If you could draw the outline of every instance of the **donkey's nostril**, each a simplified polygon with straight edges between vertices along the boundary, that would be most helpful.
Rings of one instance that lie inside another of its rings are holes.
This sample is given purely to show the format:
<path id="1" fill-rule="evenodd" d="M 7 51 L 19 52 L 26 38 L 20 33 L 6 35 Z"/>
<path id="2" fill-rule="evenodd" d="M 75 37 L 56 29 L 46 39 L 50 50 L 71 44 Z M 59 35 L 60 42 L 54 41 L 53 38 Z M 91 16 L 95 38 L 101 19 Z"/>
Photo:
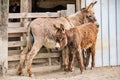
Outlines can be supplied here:
<path id="1" fill-rule="evenodd" d="M 59 48 L 55 47 L 56 50 L 59 50 Z"/>

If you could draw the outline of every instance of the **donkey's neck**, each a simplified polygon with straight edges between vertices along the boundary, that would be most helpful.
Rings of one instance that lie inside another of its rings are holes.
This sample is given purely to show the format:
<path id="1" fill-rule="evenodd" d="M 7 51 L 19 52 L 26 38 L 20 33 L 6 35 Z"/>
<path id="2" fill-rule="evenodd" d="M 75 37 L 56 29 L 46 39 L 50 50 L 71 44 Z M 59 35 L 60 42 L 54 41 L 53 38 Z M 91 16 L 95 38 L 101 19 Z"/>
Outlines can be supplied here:
<path id="1" fill-rule="evenodd" d="M 69 29 L 71 30 L 65 30 L 65 33 L 67 38 L 68 44 L 72 42 L 73 42 L 73 38 L 75 37 L 73 37 L 76 29 L 74 28 Z"/>
<path id="2" fill-rule="evenodd" d="M 84 20 L 83 21 L 84 17 L 83 19 L 83 13 L 80 11 L 79 11 L 73 15 L 69 16 L 68 18 L 73 25 L 76 26 L 81 25 L 82 24 Z"/>

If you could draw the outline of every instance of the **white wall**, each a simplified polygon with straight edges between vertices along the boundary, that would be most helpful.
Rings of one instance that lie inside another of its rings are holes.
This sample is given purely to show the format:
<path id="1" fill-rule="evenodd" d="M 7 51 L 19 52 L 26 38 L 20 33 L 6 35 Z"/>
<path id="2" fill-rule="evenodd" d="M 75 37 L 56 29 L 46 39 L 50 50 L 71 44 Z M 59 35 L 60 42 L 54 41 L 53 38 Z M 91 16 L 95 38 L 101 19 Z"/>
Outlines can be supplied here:
<path id="1" fill-rule="evenodd" d="M 120 65 L 120 35 L 119 37 L 120 31 L 120 5 L 117 4 L 120 4 L 120 0 L 86 0 L 86 5 L 88 5 L 93 1 L 98 1 L 96 5 L 94 6 L 95 14 L 97 18 L 98 23 L 100 24 L 98 37 L 97 42 L 97 43 L 96 50 L 97 48 L 96 55 L 96 66 L 107 66 Z"/>

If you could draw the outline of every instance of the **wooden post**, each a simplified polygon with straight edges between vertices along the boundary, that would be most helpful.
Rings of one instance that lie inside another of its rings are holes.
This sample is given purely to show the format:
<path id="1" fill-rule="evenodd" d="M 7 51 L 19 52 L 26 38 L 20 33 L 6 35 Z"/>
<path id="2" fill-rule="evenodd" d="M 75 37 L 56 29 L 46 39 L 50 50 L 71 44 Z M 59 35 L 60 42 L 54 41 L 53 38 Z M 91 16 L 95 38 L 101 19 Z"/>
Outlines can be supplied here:
<path id="1" fill-rule="evenodd" d="M 86 4 L 86 0 L 81 0 L 81 8 L 85 8 Z"/>
<path id="2" fill-rule="evenodd" d="M 9 1 L 10 0 L 0 0 L 0 64 L 2 61 L 4 68 L 8 69 L 8 35 L 7 31 L 8 23 L 8 7 L 9 3 L 8 5 Z"/>
<path id="3" fill-rule="evenodd" d="M 31 12 L 31 1 L 33 0 L 21 0 L 21 6 L 20 10 L 21 8 L 21 13 L 25 13 L 26 15 L 21 21 L 22 25 L 22 27 L 27 27 L 27 26 L 29 23 L 29 19 L 26 18 L 27 14 L 30 10 Z M 21 41 L 26 41 L 26 34 L 23 33 L 23 36 L 21 37 Z M 24 47 L 21 47 L 22 50 Z"/>
<path id="4" fill-rule="evenodd" d="M 81 1 L 80 0 L 76 0 L 76 11 L 79 11 L 81 7 L 81 3 L 80 5 Z"/>
<path id="5" fill-rule="evenodd" d="M 0 27 L 2 24 L 1 20 L 2 22 L 1 17 L 2 13 L 1 12 L 1 8 L 2 4 L 1 6 L 1 0 L 0 1 Z"/>
<path id="6" fill-rule="evenodd" d="M 67 4 L 67 16 L 71 15 L 75 13 L 75 4 Z"/>
<path id="7" fill-rule="evenodd" d="M 32 0 L 21 0 L 21 12 L 30 12 L 31 10 Z"/>
<path id="8" fill-rule="evenodd" d="M 31 4 L 32 0 L 21 0 L 21 11 L 22 13 L 26 13 L 26 17 L 27 15 L 27 13 L 31 11 Z M 23 22 L 23 26 L 26 27 L 27 27 L 28 23 L 29 23 L 29 19 L 25 18 L 21 21 Z"/>
<path id="9" fill-rule="evenodd" d="M 26 17 L 27 15 L 27 14 L 30 10 L 31 2 L 30 4 L 31 0 L 21 0 L 21 8 L 20 8 L 22 13 L 26 13 Z M 23 26 L 26 27 L 28 23 L 28 19 L 25 18 L 21 21 L 23 22 Z"/>

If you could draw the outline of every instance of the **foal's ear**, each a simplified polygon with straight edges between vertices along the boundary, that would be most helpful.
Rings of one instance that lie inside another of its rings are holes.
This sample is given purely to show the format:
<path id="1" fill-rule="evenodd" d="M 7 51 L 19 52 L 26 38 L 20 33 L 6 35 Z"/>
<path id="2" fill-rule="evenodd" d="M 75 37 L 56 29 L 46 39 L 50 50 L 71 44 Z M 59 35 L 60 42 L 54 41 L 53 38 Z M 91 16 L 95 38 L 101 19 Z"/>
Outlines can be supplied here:
<path id="1" fill-rule="evenodd" d="M 91 4 L 87 7 L 87 11 L 91 10 L 93 7 L 97 2 L 96 0 L 95 2 L 89 3 Z"/>
<path id="2" fill-rule="evenodd" d="M 65 29 L 63 24 L 60 24 L 60 28 L 64 34 L 65 30 Z"/>

